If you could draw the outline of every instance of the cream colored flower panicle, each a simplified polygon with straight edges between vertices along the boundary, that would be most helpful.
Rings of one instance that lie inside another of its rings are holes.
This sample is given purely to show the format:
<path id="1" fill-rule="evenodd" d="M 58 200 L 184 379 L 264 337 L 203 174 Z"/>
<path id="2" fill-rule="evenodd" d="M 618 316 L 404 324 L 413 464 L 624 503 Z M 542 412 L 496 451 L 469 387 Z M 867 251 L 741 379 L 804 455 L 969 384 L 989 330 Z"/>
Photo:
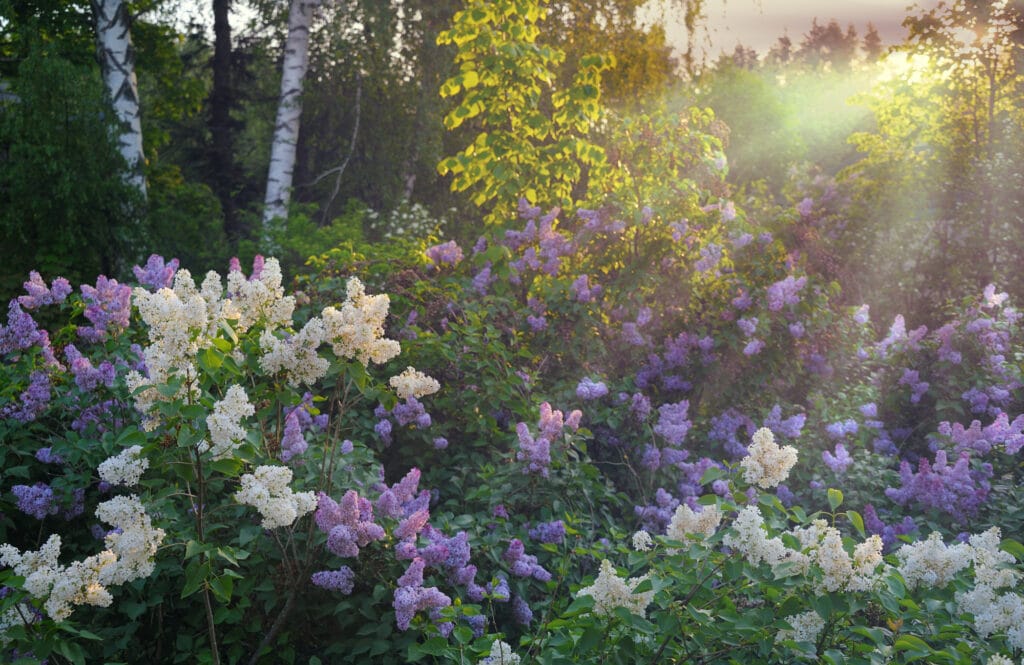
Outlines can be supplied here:
<path id="1" fill-rule="evenodd" d="M 206 421 L 209 432 L 209 442 L 203 440 L 199 446 L 200 452 L 210 451 L 215 459 L 229 458 L 245 438 L 246 431 L 241 424 L 242 419 L 255 414 L 255 407 L 249 402 L 243 387 L 239 385 L 232 385 L 226 392 L 224 398 L 214 404 L 213 412 L 207 417 Z"/>
<path id="2" fill-rule="evenodd" d="M 418 398 L 435 393 L 441 388 L 439 382 L 431 377 L 408 366 L 405 371 L 389 380 L 389 384 L 396 390 L 397 396 L 401 399 L 412 397 Z"/>
<path id="3" fill-rule="evenodd" d="M 294 296 L 284 296 L 280 266 L 276 258 L 267 258 L 258 278 L 248 279 L 239 271 L 231 271 L 227 278 L 227 287 L 232 309 L 237 315 L 236 331 L 243 333 L 261 321 L 268 330 L 291 325 L 295 304 Z"/>
<path id="4" fill-rule="evenodd" d="M 136 495 L 115 497 L 98 505 L 95 515 L 102 521 L 115 528 L 105 536 L 106 547 L 117 556 L 116 562 L 101 572 L 100 580 L 105 584 L 122 584 L 151 575 L 155 566 L 153 558 L 165 535 L 163 530 L 152 526 L 151 519 Z"/>
<path id="5" fill-rule="evenodd" d="M 678 541 L 685 541 L 688 534 L 700 534 L 706 537 L 712 536 L 720 525 L 723 515 L 717 505 L 704 506 L 701 512 L 694 512 L 686 503 L 677 507 L 667 528 L 666 535 L 670 539 Z"/>
<path id="6" fill-rule="evenodd" d="M 390 302 L 388 296 L 383 294 L 368 296 L 361 281 L 353 277 L 347 282 L 347 298 L 339 310 L 333 307 L 323 309 L 322 316 L 325 326 L 325 341 L 331 343 L 335 355 L 346 358 L 355 358 L 365 366 L 371 362 L 381 364 L 396 356 L 400 351 L 399 342 L 384 338 L 384 325 Z"/>
<path id="7" fill-rule="evenodd" d="M 650 576 L 645 575 L 638 578 L 623 579 L 618 576 L 613 565 L 609 560 L 605 559 L 601 564 L 600 572 L 593 585 L 578 590 L 575 596 L 589 595 L 595 599 L 594 612 L 599 615 L 610 615 L 616 607 L 624 607 L 632 613 L 641 616 L 645 616 L 647 606 L 652 602 L 654 594 L 653 589 L 639 594 L 634 591 L 638 585 Z"/>
<path id="8" fill-rule="evenodd" d="M 775 487 L 785 480 L 797 460 L 797 450 L 791 446 L 779 448 L 770 429 L 761 427 L 753 436 L 753 442 L 748 449 L 748 454 L 741 462 L 741 466 L 744 470 L 744 478 L 748 483 L 755 484 L 764 489 Z"/>
<path id="9" fill-rule="evenodd" d="M 938 532 L 932 532 L 927 539 L 910 544 L 903 544 L 895 554 L 899 560 L 898 570 L 910 590 L 920 585 L 940 588 L 946 586 L 961 571 L 967 568 L 971 562 L 971 547 L 965 543 L 958 543 L 947 547 Z"/>
<path id="10" fill-rule="evenodd" d="M 645 530 L 639 530 L 632 535 L 632 545 L 634 550 L 644 552 L 650 551 L 654 545 L 653 541 L 649 533 Z"/>
<path id="11" fill-rule="evenodd" d="M 289 485 L 292 479 L 292 471 L 284 466 L 259 466 L 253 474 L 244 474 L 241 479 L 241 489 L 234 496 L 239 503 L 255 507 L 263 517 L 262 526 L 267 529 L 290 525 L 303 515 L 316 509 L 316 499 L 313 492 L 294 493 Z"/>
<path id="12" fill-rule="evenodd" d="M 260 346 L 262 353 L 259 362 L 263 371 L 269 374 L 283 373 L 288 384 L 295 387 L 302 383 L 310 385 L 325 376 L 330 366 L 328 361 L 318 355 L 317 350 L 324 340 L 325 334 L 325 326 L 320 318 L 314 317 L 296 334 L 286 339 L 279 338 L 271 330 L 265 330 L 260 336 Z"/>
<path id="13" fill-rule="evenodd" d="M 64 566 L 59 563 L 61 540 L 57 534 L 51 535 L 38 551 L 21 552 L 9 544 L 0 545 L 0 566 L 12 568 L 15 574 L 25 579 L 21 587 L 34 599 L 41 601 L 46 614 L 55 621 L 61 621 L 69 617 L 77 605 L 109 606 L 113 600 L 107 585 L 122 584 L 151 574 L 154 566 L 152 558 L 164 535 L 162 530 L 153 528 L 140 502 L 133 496 L 120 496 L 100 504 L 96 512 L 97 517 L 116 528 L 104 538 L 107 549 L 97 554 Z M 5 617 L 0 628 L 6 628 L 10 623 Z"/>
<path id="14" fill-rule="evenodd" d="M 149 466 L 149 459 L 140 456 L 142 450 L 141 446 L 135 445 L 124 450 L 120 453 L 107 459 L 98 466 L 97 470 L 101 480 L 116 485 L 134 486 L 139 482 L 143 473 Z"/>
<path id="15" fill-rule="evenodd" d="M 799 642 L 816 642 L 819 635 L 824 628 L 825 622 L 813 609 L 809 611 L 785 618 L 787 622 L 792 626 L 792 630 L 780 630 L 776 635 L 776 643 L 789 639 Z"/>
<path id="16" fill-rule="evenodd" d="M 803 573 L 809 570 L 810 558 L 800 552 L 787 548 L 779 537 L 768 538 L 760 511 L 756 505 L 749 505 L 740 511 L 732 525 L 732 531 L 723 537 L 723 543 L 746 557 L 751 564 L 756 566 L 765 562 L 774 569 L 784 563 L 796 564 L 797 572 Z"/>
<path id="17" fill-rule="evenodd" d="M 481 660 L 478 665 L 519 665 L 521 661 L 520 655 L 515 654 L 510 645 L 501 640 L 495 640 L 492 645 L 489 655 Z"/>

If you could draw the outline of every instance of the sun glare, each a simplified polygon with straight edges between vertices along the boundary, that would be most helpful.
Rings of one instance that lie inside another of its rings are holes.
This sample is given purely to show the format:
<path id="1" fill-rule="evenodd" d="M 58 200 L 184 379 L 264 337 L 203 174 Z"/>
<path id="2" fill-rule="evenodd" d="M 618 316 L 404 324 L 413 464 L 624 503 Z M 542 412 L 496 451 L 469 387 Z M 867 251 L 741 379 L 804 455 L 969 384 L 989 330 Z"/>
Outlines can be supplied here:
<path id="1" fill-rule="evenodd" d="M 902 81 L 912 84 L 922 83 L 929 75 L 935 74 L 932 58 L 923 54 L 908 54 L 904 52 L 894 52 L 888 54 L 880 63 L 880 70 L 877 80 L 881 82 Z"/>

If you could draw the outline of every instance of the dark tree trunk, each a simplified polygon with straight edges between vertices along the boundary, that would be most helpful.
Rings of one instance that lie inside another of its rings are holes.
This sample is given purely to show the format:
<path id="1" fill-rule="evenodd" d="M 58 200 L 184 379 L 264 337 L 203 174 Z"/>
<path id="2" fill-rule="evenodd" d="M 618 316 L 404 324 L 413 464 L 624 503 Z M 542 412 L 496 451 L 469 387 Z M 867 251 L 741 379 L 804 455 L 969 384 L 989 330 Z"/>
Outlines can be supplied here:
<path id="1" fill-rule="evenodd" d="M 235 175 L 236 170 L 233 155 L 233 138 L 234 128 L 230 112 L 234 103 L 232 80 L 232 58 L 231 29 L 229 15 L 231 0 L 212 0 L 214 16 L 214 54 L 212 62 L 213 85 L 209 100 L 210 108 L 210 129 L 212 140 L 210 156 L 211 175 L 210 182 L 221 204 L 225 220 L 225 231 L 229 238 L 236 239 L 244 234 L 234 203 Z"/>

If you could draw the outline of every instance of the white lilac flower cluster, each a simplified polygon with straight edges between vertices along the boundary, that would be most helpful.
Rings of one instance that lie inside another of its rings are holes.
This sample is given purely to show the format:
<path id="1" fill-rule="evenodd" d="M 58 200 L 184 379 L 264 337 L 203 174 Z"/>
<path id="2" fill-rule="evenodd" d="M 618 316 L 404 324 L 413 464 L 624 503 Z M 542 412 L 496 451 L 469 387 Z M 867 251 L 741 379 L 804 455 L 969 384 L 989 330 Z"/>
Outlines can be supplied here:
<path id="1" fill-rule="evenodd" d="M 1000 549 L 1001 533 L 996 526 L 983 533 L 971 536 L 968 542 L 971 560 L 974 567 L 975 588 L 957 593 L 956 598 L 960 611 L 973 615 L 975 628 L 983 638 L 997 632 L 1006 632 L 1009 645 L 1016 649 L 1024 649 L 1024 597 L 1015 592 L 1022 574 L 1011 567 L 1015 561 L 1012 555 Z"/>
<path id="2" fill-rule="evenodd" d="M 644 530 L 639 530 L 632 535 L 632 545 L 634 550 L 644 552 L 650 551 L 653 547 L 654 544 L 650 534 Z"/>
<path id="3" fill-rule="evenodd" d="M 152 526 L 151 520 L 136 495 L 115 497 L 98 505 L 95 513 L 98 518 L 114 527 L 104 538 L 105 546 L 118 557 L 113 565 L 104 571 L 102 579 L 105 584 L 124 584 L 135 579 L 147 577 L 152 574 L 155 564 L 153 558 L 165 534 L 163 530 Z"/>
<path id="4" fill-rule="evenodd" d="M 753 436 L 753 442 L 748 449 L 748 454 L 741 462 L 741 466 L 744 470 L 744 479 L 751 484 L 755 484 L 764 489 L 775 487 L 785 480 L 797 460 L 797 450 L 791 446 L 779 447 L 776 443 L 773 435 L 770 429 L 762 427 Z"/>
<path id="5" fill-rule="evenodd" d="M 873 536 L 856 546 L 852 557 L 844 548 L 840 532 L 823 520 L 816 520 L 809 526 L 788 531 L 800 542 L 800 550 L 788 548 L 780 537 L 768 538 L 759 508 L 754 504 L 741 510 L 733 525 L 733 532 L 726 535 L 722 542 L 745 556 L 752 565 L 766 563 L 777 572 L 783 564 L 790 564 L 794 573 L 808 574 L 814 565 L 821 574 L 813 586 L 817 594 L 839 591 L 868 591 L 879 583 L 883 571 L 882 544 L 880 537 Z"/>
<path id="6" fill-rule="evenodd" d="M 670 540 L 685 541 L 688 534 L 701 534 L 706 538 L 714 534 L 721 522 L 723 515 L 717 505 L 704 506 L 701 512 L 695 512 L 685 503 L 676 508 L 667 528 L 666 535 Z"/>
<path id="7" fill-rule="evenodd" d="M 645 592 L 635 593 L 636 587 L 650 576 L 645 575 L 637 578 L 624 579 L 619 577 L 613 565 L 609 560 L 605 559 L 601 562 L 600 572 L 593 585 L 577 590 L 576 597 L 588 595 L 594 598 L 594 613 L 600 615 L 610 615 L 616 607 L 622 607 L 639 616 L 645 616 L 647 606 L 652 602 L 654 594 L 653 589 Z"/>
<path id="8" fill-rule="evenodd" d="M 390 302 L 386 294 L 368 296 L 361 281 L 352 277 L 347 284 L 347 297 L 340 310 L 333 307 L 326 307 L 322 312 L 322 318 L 326 328 L 326 339 L 331 342 L 333 351 L 338 357 L 355 358 L 365 366 L 370 362 L 381 364 L 397 356 L 400 351 L 399 342 L 384 337 L 384 322 L 387 315 Z"/>
<path id="9" fill-rule="evenodd" d="M 76 561 L 66 566 L 59 564 L 61 541 L 59 534 L 52 534 L 38 551 L 21 552 L 9 544 L 0 544 L 0 565 L 12 568 L 16 576 L 24 578 L 22 589 L 32 597 L 43 602 L 43 608 L 48 616 L 55 621 L 61 621 L 69 617 L 77 605 L 109 606 L 113 600 L 107 586 L 123 584 L 151 574 L 154 568 L 152 558 L 164 536 L 163 530 L 153 528 L 149 518 L 136 496 L 120 496 L 100 504 L 95 515 L 115 528 L 104 538 L 107 549 L 82 561 Z M 4 628 L 13 625 L 5 614 L 2 622 Z"/>
<path id="10" fill-rule="evenodd" d="M 242 419 L 255 413 L 255 407 L 250 403 L 243 387 L 239 385 L 233 385 L 228 388 L 223 399 L 214 404 L 213 412 L 206 419 L 209 435 L 209 441 L 203 440 L 199 445 L 199 452 L 210 451 L 214 459 L 222 459 L 230 456 L 245 438 L 247 432 L 241 425 Z"/>
<path id="11" fill-rule="evenodd" d="M 824 628 L 825 622 L 814 609 L 786 618 L 787 622 L 792 626 L 792 630 L 783 629 L 778 632 L 775 639 L 776 643 L 791 639 L 798 642 L 816 642 L 819 635 Z"/>
<path id="12" fill-rule="evenodd" d="M 899 562 L 898 569 L 908 589 L 924 586 L 940 588 L 945 586 L 961 571 L 967 568 L 971 562 L 970 546 L 964 542 L 947 546 L 938 532 L 932 532 L 927 539 L 918 541 L 912 544 L 904 544 L 896 553 Z"/>
<path id="13" fill-rule="evenodd" d="M 149 466 L 149 459 L 141 457 L 142 447 L 136 445 L 125 449 L 117 455 L 110 457 L 100 464 L 97 469 L 99 477 L 104 481 L 113 485 L 135 486 L 140 480 L 143 473 Z"/>
<path id="14" fill-rule="evenodd" d="M 295 304 L 294 296 L 285 296 L 282 284 L 282 275 L 279 263 L 275 258 L 268 258 L 264 263 L 257 276 L 247 279 L 240 270 L 231 270 L 227 277 L 228 298 L 225 302 L 227 318 L 237 319 L 235 326 L 236 331 L 243 333 L 260 322 L 269 330 L 291 325 Z"/>
<path id="15" fill-rule="evenodd" d="M 313 511 L 318 506 L 313 492 L 293 492 L 289 486 L 292 479 L 292 471 L 284 466 L 259 466 L 253 474 L 246 474 L 241 477 L 241 489 L 234 496 L 239 503 L 255 507 L 263 517 L 262 525 L 265 530 L 290 525 L 301 516 Z"/>
<path id="16" fill-rule="evenodd" d="M 513 652 L 510 645 L 501 640 L 495 640 L 492 645 L 490 653 L 488 656 L 479 661 L 479 665 L 519 665 L 521 658 Z"/>
<path id="17" fill-rule="evenodd" d="M 303 384 L 311 385 L 327 374 L 330 365 L 326 359 L 318 355 L 318 349 L 325 339 L 326 327 L 320 318 L 314 317 L 309 320 L 298 333 L 284 339 L 279 338 L 270 330 L 264 330 L 260 337 L 260 346 L 262 354 L 259 361 L 261 369 L 268 374 L 282 373 L 287 383 L 294 387 Z"/>
<path id="18" fill-rule="evenodd" d="M 396 394 L 400 399 L 417 398 L 436 393 L 440 388 L 439 382 L 423 373 L 416 370 L 412 367 L 408 367 L 405 371 L 389 380 L 389 384 L 396 390 Z"/>

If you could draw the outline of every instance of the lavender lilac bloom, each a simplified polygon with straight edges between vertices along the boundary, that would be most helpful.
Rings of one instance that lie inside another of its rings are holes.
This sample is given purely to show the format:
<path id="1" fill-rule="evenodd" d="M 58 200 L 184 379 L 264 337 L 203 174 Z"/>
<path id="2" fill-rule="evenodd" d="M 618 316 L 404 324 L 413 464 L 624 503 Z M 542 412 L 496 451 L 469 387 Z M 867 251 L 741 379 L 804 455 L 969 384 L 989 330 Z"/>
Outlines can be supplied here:
<path id="1" fill-rule="evenodd" d="M 42 306 L 62 303 L 72 291 L 70 284 L 67 279 L 60 277 L 54 279 L 51 287 L 48 287 L 37 271 L 30 271 L 30 280 L 22 283 L 28 295 L 19 296 L 18 301 L 21 306 L 30 310 Z"/>
<path id="2" fill-rule="evenodd" d="M 551 573 L 538 564 L 536 556 L 525 553 L 525 547 L 519 539 L 512 539 L 504 555 L 505 561 L 510 565 L 512 574 L 517 577 L 524 578 L 532 578 L 541 582 L 548 582 L 551 578 Z"/>
<path id="3" fill-rule="evenodd" d="M 844 474 L 848 467 L 852 464 L 853 460 L 847 451 L 842 442 L 835 444 L 834 454 L 827 450 L 822 452 L 822 457 L 825 463 L 832 471 L 838 475 Z"/>
<path id="4" fill-rule="evenodd" d="M 608 387 L 602 382 L 598 381 L 594 381 L 588 377 L 584 377 L 578 384 L 576 390 L 576 394 L 578 398 L 585 401 L 598 399 L 608 394 Z"/>
<path id="5" fill-rule="evenodd" d="M 641 521 L 642 528 L 652 534 L 663 534 L 680 502 L 664 489 L 659 487 L 656 491 L 654 503 L 649 505 L 635 506 L 634 510 L 637 516 Z"/>
<path id="6" fill-rule="evenodd" d="M 384 529 L 373 521 L 373 506 L 367 499 L 359 497 L 355 490 L 348 490 L 339 504 L 322 492 L 318 495 L 318 507 L 315 514 L 315 522 L 321 531 L 328 534 L 327 546 L 330 551 L 340 557 L 354 557 L 359 555 L 359 547 L 363 547 L 375 540 L 379 540 L 385 537 Z"/>
<path id="7" fill-rule="evenodd" d="M 0 411 L 0 416 L 13 419 L 23 423 L 31 422 L 37 419 L 48 407 L 51 397 L 51 382 L 46 372 L 36 371 L 30 375 L 29 386 L 19 397 L 19 402 L 9 404 Z"/>
<path id="8" fill-rule="evenodd" d="M 49 515 L 55 515 L 58 511 L 53 489 L 45 483 L 38 482 L 33 485 L 14 485 L 11 490 L 17 499 L 17 506 L 19 510 L 39 520 L 43 520 Z"/>
<path id="9" fill-rule="evenodd" d="M 566 531 L 563 520 L 556 520 L 551 522 L 545 522 L 539 523 L 528 531 L 529 537 L 542 543 L 556 544 L 561 542 L 565 539 Z"/>
<path id="10" fill-rule="evenodd" d="M 971 452 L 986 456 L 994 447 L 1001 446 L 1007 454 L 1015 455 L 1024 445 L 1024 414 L 1017 416 L 1011 423 L 1007 414 L 1001 412 L 990 425 L 983 428 L 978 420 L 974 420 L 968 428 L 959 423 L 941 422 L 938 427 L 938 432 L 949 439 L 955 446 L 954 451 L 957 456 L 965 452 Z"/>
<path id="11" fill-rule="evenodd" d="M 355 575 L 351 568 L 347 566 L 341 566 L 339 570 L 315 572 L 311 577 L 311 580 L 314 585 L 328 590 L 337 591 L 345 595 L 349 595 L 352 591 L 354 587 Z"/>
<path id="12" fill-rule="evenodd" d="M 78 328 L 78 335 L 89 342 L 99 342 L 105 340 L 109 334 L 116 334 L 128 327 L 131 308 L 131 288 L 126 285 L 121 285 L 116 281 L 100 274 L 95 287 L 83 284 L 80 288 L 83 298 L 87 304 L 84 315 L 93 325 Z"/>
<path id="13" fill-rule="evenodd" d="M 979 470 L 971 470 L 970 465 L 970 455 L 966 452 L 961 453 L 956 462 L 950 466 L 945 450 L 938 450 L 935 455 L 935 463 L 930 463 L 925 457 L 919 460 L 918 472 L 914 472 L 909 462 L 902 461 L 899 472 L 902 485 L 898 488 L 891 487 L 884 490 L 887 497 L 901 505 L 917 504 L 924 507 L 940 510 L 959 520 L 974 515 L 987 498 L 990 488 L 988 480 L 993 474 L 991 465 L 986 464 Z"/>
<path id="14" fill-rule="evenodd" d="M 39 330 L 37 324 L 30 314 L 23 312 L 17 300 L 11 300 L 8 307 L 7 326 L 0 325 L 0 355 L 3 355 L 26 349 L 41 343 L 43 339 L 43 332 Z"/>
<path id="15" fill-rule="evenodd" d="M 799 293 L 805 286 L 807 282 L 806 275 L 795 280 L 791 275 L 769 286 L 766 291 L 767 306 L 769 310 L 775 312 L 780 311 L 785 305 L 797 305 L 800 301 L 800 297 Z"/>
<path id="16" fill-rule="evenodd" d="M 162 256 L 153 253 L 148 259 L 144 267 L 134 266 L 133 271 L 137 281 L 142 285 L 154 291 L 164 288 L 172 288 L 175 274 L 179 266 L 179 261 L 176 257 L 165 263 Z"/>
<path id="17" fill-rule="evenodd" d="M 682 400 L 677 403 L 664 404 L 658 408 L 659 418 L 652 431 L 664 438 L 670 445 L 677 446 L 683 443 L 693 423 L 687 418 L 689 405 L 688 400 Z"/>
<path id="18" fill-rule="evenodd" d="M 435 245 L 427 249 L 425 253 L 427 257 L 434 265 L 438 269 L 445 265 L 454 266 L 463 260 L 463 251 L 454 240 L 447 242 Z"/>
<path id="19" fill-rule="evenodd" d="M 307 450 L 308 446 L 302 432 L 302 426 L 298 415 L 298 410 L 293 410 L 285 419 L 285 425 L 283 434 L 281 440 L 281 448 L 280 457 L 283 462 L 288 463 L 294 458 L 299 456 Z"/>
<path id="20" fill-rule="evenodd" d="M 96 389 L 100 384 L 109 388 L 113 386 L 115 378 L 115 367 L 108 361 L 102 361 L 98 367 L 94 367 L 90 360 L 81 354 L 79 350 L 72 344 L 68 344 L 65 350 L 65 358 L 75 379 L 76 385 L 84 392 L 90 392 Z"/>
<path id="21" fill-rule="evenodd" d="M 901 522 L 894 525 L 889 525 L 882 521 L 872 504 L 867 504 L 863 511 L 863 518 L 865 529 L 869 534 L 881 536 L 885 549 L 891 551 L 898 542 L 898 537 L 916 531 L 918 527 L 912 517 L 906 516 Z"/>

